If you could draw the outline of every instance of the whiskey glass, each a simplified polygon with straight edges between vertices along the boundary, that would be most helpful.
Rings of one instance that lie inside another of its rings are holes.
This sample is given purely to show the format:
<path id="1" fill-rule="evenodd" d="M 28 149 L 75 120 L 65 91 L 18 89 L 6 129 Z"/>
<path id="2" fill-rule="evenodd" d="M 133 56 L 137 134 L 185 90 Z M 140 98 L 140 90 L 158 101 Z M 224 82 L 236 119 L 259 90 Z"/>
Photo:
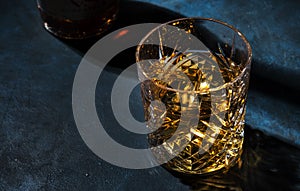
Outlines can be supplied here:
<path id="1" fill-rule="evenodd" d="M 112 23 L 116 18 L 117 14 L 119 10 L 119 0 L 55 0 L 37 0 L 37 4 L 42 18 L 45 29 L 51 33 L 61 38 L 66 39 L 84 39 L 97 36 L 103 33 L 110 27 Z"/>
<path id="2" fill-rule="evenodd" d="M 148 33 L 142 40 L 138 46 L 136 53 L 139 79 L 141 83 L 141 93 L 143 101 L 146 125 L 152 131 L 148 135 L 148 141 L 155 158 L 159 161 L 166 161 L 163 166 L 168 169 L 187 174 L 203 174 L 212 172 L 222 169 L 228 169 L 236 164 L 240 159 L 244 137 L 244 130 L 247 94 L 249 84 L 250 70 L 252 55 L 250 44 L 242 33 L 232 26 L 224 22 L 208 18 L 183 18 L 162 24 Z M 172 156 L 170 160 L 165 159 Z"/>

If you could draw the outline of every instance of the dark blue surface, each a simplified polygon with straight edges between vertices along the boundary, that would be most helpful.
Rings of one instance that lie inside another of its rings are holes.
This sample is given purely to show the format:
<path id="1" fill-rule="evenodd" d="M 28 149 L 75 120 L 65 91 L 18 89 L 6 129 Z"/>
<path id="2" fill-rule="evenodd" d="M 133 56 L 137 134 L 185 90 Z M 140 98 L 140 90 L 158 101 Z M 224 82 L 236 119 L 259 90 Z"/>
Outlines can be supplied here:
<path id="1" fill-rule="evenodd" d="M 285 143 L 256 131 L 247 126 L 243 168 L 232 172 L 224 178 L 216 177 L 201 178 L 193 177 L 192 182 L 187 178 L 174 176 L 161 167 L 145 170 L 129 170 L 113 166 L 94 155 L 86 146 L 78 133 L 74 122 L 71 105 L 72 84 L 75 73 L 83 54 L 95 40 L 80 42 L 62 42 L 43 30 L 35 1 L 12 1 L 0 1 L 1 12 L 0 23 L 0 134 L 0 190 L 139 190 L 183 190 L 208 188 L 218 190 L 227 186 L 242 190 L 299 190 L 300 158 L 299 149 L 290 144 L 300 145 L 300 125 L 299 94 L 295 89 L 299 88 L 299 34 L 300 18 L 296 12 L 300 7 L 296 1 L 263 1 L 253 0 L 241 3 L 234 1 L 194 1 L 190 0 L 180 1 L 154 1 L 158 4 L 188 16 L 215 17 L 238 27 L 248 38 L 253 48 L 254 53 L 253 72 L 249 94 L 247 122 L 252 128 L 259 129 L 286 141 L 291 144 Z M 161 22 L 180 17 L 180 15 L 161 8 L 142 3 L 122 2 L 120 16 L 114 28 L 142 22 Z M 99 94 L 99 103 L 108 93 L 103 88 Z M 118 61 L 113 68 L 120 70 L 123 66 L 118 66 Z M 134 57 L 129 56 L 128 61 L 134 62 Z M 117 73 L 106 71 L 113 77 Z M 105 109 L 100 107 L 98 111 L 104 113 Z M 112 78 L 106 77 L 107 83 Z"/>

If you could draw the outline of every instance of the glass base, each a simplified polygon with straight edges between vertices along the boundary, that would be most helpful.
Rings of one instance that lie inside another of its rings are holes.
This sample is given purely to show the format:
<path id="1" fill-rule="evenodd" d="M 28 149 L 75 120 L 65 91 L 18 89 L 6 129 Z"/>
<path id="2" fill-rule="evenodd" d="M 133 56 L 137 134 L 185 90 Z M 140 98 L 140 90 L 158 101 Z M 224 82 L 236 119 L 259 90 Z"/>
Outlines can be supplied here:
<path id="1" fill-rule="evenodd" d="M 163 165 L 163 167 L 172 172 L 172 171 L 177 173 L 195 175 L 209 175 L 220 172 L 220 171 L 225 172 L 227 171 L 234 166 L 241 163 L 242 149 L 241 149 L 238 155 L 233 158 L 227 163 L 220 163 L 215 163 L 212 165 L 205 168 L 197 169 L 198 168 L 193 169 L 189 169 L 183 164 L 178 164 L 179 161 L 184 162 L 182 158 L 181 159 L 177 157 L 176 157 Z M 224 157 L 224 161 L 226 160 Z"/>
<path id="2" fill-rule="evenodd" d="M 78 20 L 73 20 L 62 18 L 56 17 L 49 14 L 40 9 L 40 11 L 46 30 L 58 37 L 65 39 L 84 39 L 100 35 L 108 29 L 116 18 L 117 13 L 118 11 L 118 7 L 115 7 L 106 12 L 106 13 L 96 17 L 86 19 Z"/>

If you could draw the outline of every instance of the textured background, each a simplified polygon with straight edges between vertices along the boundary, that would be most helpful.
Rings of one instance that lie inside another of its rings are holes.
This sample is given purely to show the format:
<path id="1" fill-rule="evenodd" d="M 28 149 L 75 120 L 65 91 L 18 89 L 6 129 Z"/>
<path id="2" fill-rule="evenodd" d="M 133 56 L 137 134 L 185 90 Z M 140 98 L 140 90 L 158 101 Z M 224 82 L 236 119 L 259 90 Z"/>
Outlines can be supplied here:
<path id="1" fill-rule="evenodd" d="M 0 2 L 1 11 L 0 24 L 0 158 L 0 190 L 138 190 L 182 190 L 208 188 L 212 181 L 208 179 L 209 185 L 201 178 L 192 182 L 173 176 L 161 167 L 145 170 L 130 170 L 113 166 L 97 157 L 87 148 L 77 131 L 72 114 L 71 97 L 73 79 L 78 65 L 84 53 L 93 42 L 66 42 L 56 39 L 43 29 L 35 1 L 12 0 Z M 299 33 L 300 19 L 296 11 L 300 9 L 298 1 L 281 1 L 277 0 L 267 1 L 252 0 L 248 1 L 227 1 L 158 0 L 150 2 L 175 11 L 171 11 L 144 3 L 122 2 L 120 16 L 115 24 L 115 28 L 141 22 L 162 22 L 182 16 L 174 12 L 188 16 L 212 17 L 229 23 L 240 29 L 250 41 L 254 53 L 253 72 L 249 94 L 247 122 L 252 127 L 273 135 L 291 144 L 300 145 L 299 105 L 297 89 L 299 89 Z M 253 190 L 299 190 L 299 149 L 247 127 L 246 137 L 245 158 L 245 168 L 242 172 L 242 180 L 233 176 L 227 180 L 213 181 L 219 188 L 228 182 L 238 189 Z M 105 87 L 98 92 L 104 101 L 107 95 Z M 103 78 L 104 82 L 110 82 L 116 74 L 110 73 L 111 77 Z M 105 113 L 108 109 L 100 106 L 98 113 Z M 125 138 L 115 132 L 121 142 Z"/>

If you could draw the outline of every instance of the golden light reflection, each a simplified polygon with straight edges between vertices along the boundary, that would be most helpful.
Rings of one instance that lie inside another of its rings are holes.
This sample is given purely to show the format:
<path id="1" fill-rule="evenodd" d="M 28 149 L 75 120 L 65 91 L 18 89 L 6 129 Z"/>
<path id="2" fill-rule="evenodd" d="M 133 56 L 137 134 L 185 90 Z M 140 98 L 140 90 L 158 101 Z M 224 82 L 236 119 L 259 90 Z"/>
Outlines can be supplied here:
<path id="1" fill-rule="evenodd" d="M 114 36 L 114 39 L 118 39 L 125 35 L 130 31 L 126 29 L 122 30 L 118 33 L 118 34 Z"/>

